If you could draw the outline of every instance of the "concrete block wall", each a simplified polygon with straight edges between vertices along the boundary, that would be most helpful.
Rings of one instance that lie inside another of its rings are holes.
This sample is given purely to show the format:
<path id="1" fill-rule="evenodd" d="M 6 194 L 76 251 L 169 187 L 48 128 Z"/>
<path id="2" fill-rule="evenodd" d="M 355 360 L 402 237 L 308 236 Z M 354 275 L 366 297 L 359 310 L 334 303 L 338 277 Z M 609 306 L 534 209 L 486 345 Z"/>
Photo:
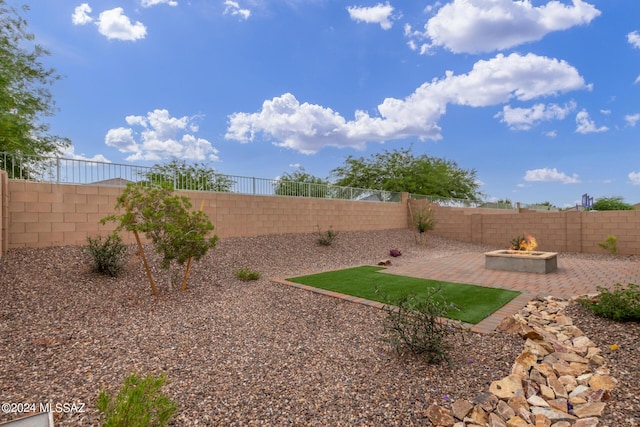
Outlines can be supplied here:
<path id="1" fill-rule="evenodd" d="M 625 255 L 640 255 L 640 210 L 624 211 L 607 211 L 597 212 L 571 211 L 555 212 L 520 210 L 501 211 L 495 210 L 491 211 L 471 208 L 452 208 L 433 205 L 434 216 L 438 222 L 432 233 L 462 241 L 484 244 L 507 248 L 514 237 L 528 233 L 535 237 L 541 251 L 596 253 L 609 253 L 597 245 L 606 240 L 610 234 L 617 237 L 618 254 Z M 425 201 L 411 200 L 414 211 L 428 205 Z"/>
<path id="2" fill-rule="evenodd" d="M 255 196 L 226 193 L 180 192 L 190 198 L 194 209 L 199 209 L 201 204 L 216 228 L 214 232 L 221 238 L 259 235 L 316 232 L 319 226 L 323 232 L 330 227 L 337 231 L 350 231 L 407 228 L 405 194 L 402 203 L 386 203 L 294 197 Z M 110 214 L 117 213 L 114 208 L 122 187 L 41 183 L 18 180 L 8 180 L 7 199 L 3 205 L 7 212 L 3 217 L 7 222 L 6 248 L 55 246 L 68 245 L 85 245 L 88 236 L 106 235 L 115 228 L 115 224 L 99 225 L 100 219 Z M 124 232 L 123 239 L 128 243 L 134 243 L 134 236 Z"/>

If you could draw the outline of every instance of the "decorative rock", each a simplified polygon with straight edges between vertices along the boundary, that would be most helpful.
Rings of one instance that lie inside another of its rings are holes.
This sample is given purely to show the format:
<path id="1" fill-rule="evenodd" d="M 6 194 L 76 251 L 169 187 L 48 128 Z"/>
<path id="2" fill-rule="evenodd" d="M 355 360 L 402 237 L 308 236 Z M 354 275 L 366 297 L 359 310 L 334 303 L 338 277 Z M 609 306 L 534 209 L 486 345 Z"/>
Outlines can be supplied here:
<path id="1" fill-rule="evenodd" d="M 551 420 L 544 415 L 542 414 L 537 414 L 535 417 L 535 427 L 550 427 L 551 425 Z"/>
<path id="2" fill-rule="evenodd" d="M 517 357 L 513 366 L 510 372 L 523 378 L 528 376 L 532 366 L 536 364 L 538 359 L 537 356 L 528 350 L 525 350 Z"/>
<path id="3" fill-rule="evenodd" d="M 579 418 L 596 417 L 601 417 L 603 412 L 605 408 L 605 403 L 601 402 L 596 402 L 594 403 L 587 403 L 582 405 L 578 405 L 573 408 L 573 414 Z"/>
<path id="4" fill-rule="evenodd" d="M 503 420 L 507 420 L 515 416 L 515 411 L 504 401 L 500 400 L 497 405 L 495 411 Z"/>
<path id="5" fill-rule="evenodd" d="M 521 418 L 517 416 L 514 416 L 507 421 L 507 427 L 526 427 L 531 425 Z"/>
<path id="6" fill-rule="evenodd" d="M 535 415 L 542 414 L 548 418 L 552 421 L 572 421 L 578 418 L 567 413 L 565 413 L 557 410 L 550 407 L 532 407 L 531 412 Z"/>
<path id="7" fill-rule="evenodd" d="M 563 398 L 567 398 L 568 396 L 567 390 L 566 390 L 564 386 L 557 378 L 553 377 L 548 377 L 547 380 L 548 386 L 552 389 L 555 394 L 555 397 Z"/>
<path id="8" fill-rule="evenodd" d="M 474 406 L 469 401 L 465 400 L 457 400 L 452 404 L 451 408 L 453 416 L 459 420 L 463 420 L 468 414 Z"/>
<path id="9" fill-rule="evenodd" d="M 487 414 L 481 406 L 476 405 L 464 420 L 464 422 L 468 420 L 476 424 L 483 425 L 483 426 L 488 422 L 488 418 Z"/>
<path id="10" fill-rule="evenodd" d="M 428 407 L 426 411 L 426 415 L 429 419 L 432 424 L 439 426 L 453 426 L 456 422 L 449 410 L 438 405 L 433 404 Z"/>
<path id="11" fill-rule="evenodd" d="M 562 399 L 558 399 L 548 400 L 549 405 L 553 408 L 563 412 L 568 412 L 568 401 L 567 399 L 561 398 Z"/>
<path id="12" fill-rule="evenodd" d="M 477 396 L 473 399 L 472 399 L 471 403 L 475 405 L 480 405 L 485 411 L 489 412 L 493 411 L 496 407 L 499 401 L 498 397 L 492 393 L 488 392 L 483 392 Z"/>
<path id="13" fill-rule="evenodd" d="M 617 386 L 617 381 L 614 377 L 607 375 L 601 375 L 597 374 L 593 376 L 589 379 L 589 384 L 592 388 L 597 389 L 612 390 Z"/>
<path id="14" fill-rule="evenodd" d="M 573 427 L 597 427 L 599 424 L 599 420 L 598 418 L 591 417 L 589 418 L 580 419 L 574 423 Z"/>
<path id="15" fill-rule="evenodd" d="M 488 425 L 490 427 L 507 427 L 505 421 L 496 414 L 492 412 L 489 416 Z"/>
<path id="16" fill-rule="evenodd" d="M 531 405 L 537 407 L 547 407 L 551 406 L 547 403 L 547 401 L 541 397 L 536 395 L 537 396 L 532 396 L 527 399 L 527 402 Z"/>
<path id="17" fill-rule="evenodd" d="M 514 375 L 509 375 L 501 380 L 493 381 L 490 386 L 490 391 L 494 394 L 500 399 L 507 400 L 517 395 L 521 395 L 524 393 L 522 381 L 521 377 Z"/>
<path id="18" fill-rule="evenodd" d="M 609 391 L 604 389 L 595 389 L 597 390 L 592 390 L 588 392 L 586 398 L 588 402 L 598 402 L 606 400 L 609 400 L 611 396 L 610 395 Z"/>
<path id="19" fill-rule="evenodd" d="M 514 411 L 517 414 L 522 407 L 525 411 L 529 411 L 529 405 L 527 402 L 525 397 L 521 395 L 520 395 L 510 398 L 507 402 L 508 404 Z"/>
<path id="20" fill-rule="evenodd" d="M 560 421 L 553 424 L 552 423 L 552 427 L 570 427 L 571 425 L 571 423 L 567 421 Z"/>
<path id="21" fill-rule="evenodd" d="M 541 397 L 545 399 L 546 400 L 551 400 L 556 398 L 555 393 L 552 388 L 544 384 L 540 384 L 540 389 Z"/>

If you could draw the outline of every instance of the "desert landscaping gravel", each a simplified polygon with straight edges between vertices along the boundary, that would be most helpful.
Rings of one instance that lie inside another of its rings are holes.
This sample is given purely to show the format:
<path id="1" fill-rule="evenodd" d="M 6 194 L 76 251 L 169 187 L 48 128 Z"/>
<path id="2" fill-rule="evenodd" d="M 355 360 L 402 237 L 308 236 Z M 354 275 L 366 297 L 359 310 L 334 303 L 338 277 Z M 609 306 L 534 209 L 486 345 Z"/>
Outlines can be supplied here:
<path id="1" fill-rule="evenodd" d="M 165 391 L 179 406 L 173 426 L 217 425 L 224 426 L 256 425 L 369 426 L 429 426 L 425 410 L 432 403 L 448 406 L 457 399 L 470 398 L 487 389 L 491 381 L 504 377 L 523 347 L 522 338 L 507 333 L 468 334 L 452 343 L 451 364 L 429 365 L 415 355 L 397 355 L 382 338 L 384 314 L 376 309 L 270 282 L 274 279 L 372 263 L 388 257 L 389 248 L 399 248 L 403 256 L 392 259 L 392 266 L 492 248 L 431 236 L 426 249 L 416 245 L 409 230 L 341 232 L 331 247 L 317 246 L 314 234 L 266 236 L 224 239 L 198 263 L 193 263 L 187 291 L 168 290 L 168 276 L 155 267 L 161 295 L 153 298 L 136 247 L 130 247 L 130 261 L 121 275 L 115 279 L 91 273 L 91 257 L 77 246 L 11 250 L 0 262 L 0 400 L 4 403 L 84 404 L 83 412 L 56 413 L 56 426 L 99 425 L 101 418 L 94 405 L 101 389 L 116 393 L 128 373 L 167 375 Z M 576 324 L 603 349 L 612 373 L 620 382 L 602 420 L 602 426 L 640 426 L 640 329 L 637 323 L 626 324 L 597 319 L 576 305 L 567 309 Z M 241 281 L 233 273 L 245 266 L 263 273 L 258 281 Z M 0 422 L 15 418 L 19 415 L 0 413 Z"/>

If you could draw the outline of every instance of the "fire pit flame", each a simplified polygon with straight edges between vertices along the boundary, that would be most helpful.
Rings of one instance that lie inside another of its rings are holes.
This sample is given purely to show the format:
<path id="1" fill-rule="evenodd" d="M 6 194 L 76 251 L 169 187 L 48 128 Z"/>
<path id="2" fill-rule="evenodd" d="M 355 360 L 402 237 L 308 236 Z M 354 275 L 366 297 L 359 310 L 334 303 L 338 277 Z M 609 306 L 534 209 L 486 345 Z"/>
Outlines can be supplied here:
<path id="1" fill-rule="evenodd" d="M 518 238 L 519 242 L 517 241 L 513 243 L 510 249 L 516 251 L 534 251 L 538 246 L 536 238 L 528 233 L 523 233 L 526 235 L 522 238 Z"/>

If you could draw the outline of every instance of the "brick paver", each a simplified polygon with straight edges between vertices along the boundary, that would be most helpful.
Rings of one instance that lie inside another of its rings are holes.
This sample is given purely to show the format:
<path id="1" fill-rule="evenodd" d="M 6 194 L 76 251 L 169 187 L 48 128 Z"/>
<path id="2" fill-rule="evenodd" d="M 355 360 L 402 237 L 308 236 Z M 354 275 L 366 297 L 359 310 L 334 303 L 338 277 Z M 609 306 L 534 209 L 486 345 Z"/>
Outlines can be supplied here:
<path id="1" fill-rule="evenodd" d="M 610 287 L 617 283 L 625 284 L 632 283 L 640 284 L 640 263 L 626 260 L 596 260 L 564 258 L 559 254 L 557 271 L 546 274 L 501 271 L 484 268 L 485 257 L 483 253 L 464 253 L 456 255 L 388 267 L 385 273 L 457 283 L 461 283 L 516 290 L 523 293 L 471 329 L 478 332 L 492 332 L 504 318 L 514 314 L 525 306 L 527 302 L 538 296 L 552 296 L 566 298 L 596 292 L 598 286 Z M 381 304 L 354 298 L 337 293 L 325 291 L 281 280 L 278 282 L 325 294 L 381 308 Z"/>

